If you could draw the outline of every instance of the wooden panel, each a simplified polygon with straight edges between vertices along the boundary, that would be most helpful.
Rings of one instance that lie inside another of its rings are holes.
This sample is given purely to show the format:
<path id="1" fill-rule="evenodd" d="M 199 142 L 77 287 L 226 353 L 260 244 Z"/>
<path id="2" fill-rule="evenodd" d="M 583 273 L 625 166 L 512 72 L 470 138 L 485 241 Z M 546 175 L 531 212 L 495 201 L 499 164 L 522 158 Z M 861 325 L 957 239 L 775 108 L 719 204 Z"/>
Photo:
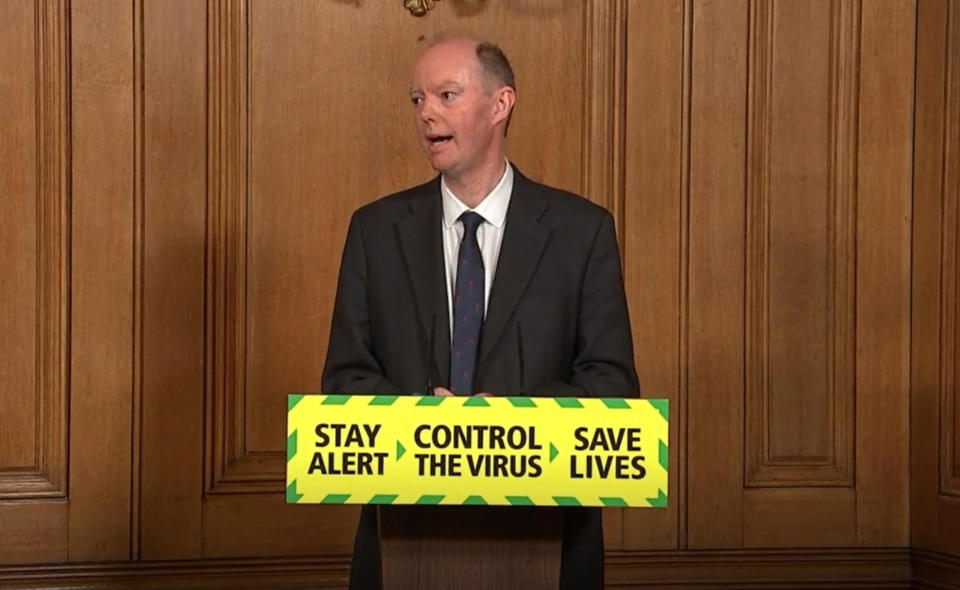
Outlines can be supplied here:
<path id="1" fill-rule="evenodd" d="M 205 347 L 207 436 L 206 441 L 206 490 L 216 492 L 219 483 L 239 483 L 240 489 L 265 490 L 271 487 L 256 484 L 269 481 L 282 465 L 277 456 L 255 451 L 249 455 L 246 442 L 247 382 L 247 246 L 249 189 L 247 183 L 248 163 L 248 120 L 252 115 L 248 113 L 248 2 L 212 2 L 208 11 L 207 84 L 209 89 L 207 118 L 208 164 L 206 270 L 207 287 L 204 314 L 206 324 Z M 270 416 L 278 428 L 283 423 L 283 416 L 273 411 Z M 284 391 L 272 391 L 277 402 Z M 272 163 L 267 163 L 267 170 L 273 173 Z M 283 126 L 278 117 L 277 126 Z"/>
<path id="2" fill-rule="evenodd" d="M 625 121 L 625 77 L 627 16 L 628 0 L 586 1 L 584 24 L 584 47 L 583 52 L 584 72 L 582 165 L 581 170 L 583 176 L 578 190 L 581 194 L 609 209 L 613 214 L 619 230 L 622 246 L 625 199 L 624 183 Z"/>
<path id="3" fill-rule="evenodd" d="M 355 507 L 340 507 L 286 504 L 282 494 L 261 494 L 257 495 L 219 495 L 210 497 L 204 502 L 203 557 L 225 557 L 248 555 L 256 557 L 316 554 L 343 554 L 351 551 L 354 535 L 354 527 L 350 526 L 360 511 Z"/>
<path id="4" fill-rule="evenodd" d="M 231 588 L 248 590 L 295 590 L 346 587 L 349 568 L 349 558 L 345 556 L 328 557 L 246 558 L 233 560 L 221 559 L 93 564 L 52 565 L 28 567 L 0 567 L 0 586 L 7 590 L 14 589 L 102 590 L 107 589 L 130 590 L 168 590 L 172 588 L 190 590 Z"/>
<path id="5" fill-rule="evenodd" d="M 687 321 L 681 266 L 686 247 L 686 175 L 682 172 L 688 156 L 686 109 L 689 88 L 686 72 L 690 34 L 691 2 L 645 2 L 629 4 L 627 27 L 629 31 L 627 62 L 625 151 L 626 155 L 624 212 L 622 221 L 624 274 L 635 345 L 635 359 L 643 396 L 670 399 L 670 452 L 669 505 L 666 510 L 628 510 L 624 515 L 624 547 L 634 549 L 664 549 L 680 547 L 685 530 L 679 520 L 685 516 L 685 376 L 681 372 L 682 339 Z"/>
<path id="6" fill-rule="evenodd" d="M 141 289 L 136 300 L 142 311 L 140 341 L 142 410 L 138 415 L 140 462 L 134 481 L 138 501 L 133 518 L 138 528 L 133 551 L 146 559 L 198 558 L 201 554 L 201 512 L 203 429 L 203 332 L 206 153 L 206 4 L 187 0 L 138 3 L 145 22 L 136 52 L 141 57 L 144 94 L 137 120 L 144 185 L 139 196 L 139 228 Z"/>
<path id="7" fill-rule="evenodd" d="M 606 588 L 682 588 L 686 590 L 741 590 L 752 588 L 767 590 L 853 589 L 866 590 L 910 588 L 910 557 L 907 549 L 823 549 L 711 551 L 633 552 L 614 553 L 606 558 Z"/>
<path id="8" fill-rule="evenodd" d="M 911 0 L 892 2 L 863 2 L 861 20 L 861 55 L 857 208 L 857 325 L 856 447 L 858 543 L 864 546 L 902 546 L 908 544 L 908 487 L 909 353 L 911 164 L 913 57 L 916 6 Z"/>
<path id="9" fill-rule="evenodd" d="M 123 101 L 130 98 L 129 65 L 122 57 L 125 37 L 117 22 L 129 24 L 129 16 L 106 5 L 84 6 L 69 13 L 67 1 L 38 3 L 6 2 L 2 21 L 12 35 L 2 35 L 13 55 L 31 44 L 30 53 L 12 61 L 20 70 L 9 77 L 27 80 L 11 98 L 2 123 L 19 129 L 18 150 L 5 159 L 4 182 L 10 181 L 17 229 L 2 232 L 20 261 L 10 263 L 17 291 L 10 287 L 11 305 L 24 323 L 4 326 L 20 349 L 4 367 L 12 370 L 18 390 L 6 390 L 13 382 L 3 383 L 4 413 L 18 442 L 5 445 L 3 462 L 25 467 L 11 479 L 4 477 L 4 495 L 21 501 L 0 506 L 0 526 L 9 542 L 0 545 L 2 561 L 63 561 L 69 559 L 116 559 L 128 556 L 129 484 L 129 333 L 129 216 L 124 206 L 129 198 L 129 171 L 118 162 L 129 161 L 129 111 Z M 26 502 L 22 499 L 59 497 L 55 502 Z M 69 441 L 69 505 L 65 500 Z M 36 375 L 31 381 L 23 381 L 24 370 Z M 71 423 L 67 437 L 68 388 Z M 33 455 L 17 452 L 30 445 Z"/>
<path id="10" fill-rule="evenodd" d="M 134 136 L 132 128 L 134 95 L 132 60 L 132 7 L 129 1 L 115 0 L 92 3 L 71 3 L 72 109 L 72 258 L 70 456 L 69 548 L 71 560 L 126 559 L 130 553 L 130 505 L 133 260 L 133 187 Z"/>
<path id="11" fill-rule="evenodd" d="M 956 54 L 955 38 L 960 27 L 960 13 L 955 4 L 951 4 L 946 18 L 948 47 L 944 66 L 943 165 L 942 189 L 943 217 L 942 233 L 943 237 L 941 320 L 942 347 L 941 354 L 942 362 L 940 396 L 940 493 L 960 498 L 960 386 L 960 365 L 957 361 L 957 336 L 960 326 L 957 321 L 957 312 L 960 301 L 957 291 L 957 278 L 960 273 L 960 242 L 957 238 L 960 222 L 957 203 L 960 196 L 960 167 L 957 163 L 960 158 L 960 59 Z"/>
<path id="12" fill-rule="evenodd" d="M 737 386 L 743 386 L 744 477 L 736 494 L 731 475 L 721 498 L 742 513 L 740 540 L 727 533 L 723 546 L 763 547 L 843 547 L 857 544 L 856 495 L 853 488 L 854 310 L 856 226 L 856 147 L 859 3 L 821 2 L 751 2 L 747 19 L 745 154 L 745 185 L 741 196 L 729 195 L 723 224 L 701 248 L 721 249 L 730 260 L 712 272 L 725 272 L 714 280 L 743 281 L 743 383 L 730 382 L 726 403 L 739 403 Z M 719 467 L 737 469 L 730 457 L 740 439 L 730 432 L 724 442 L 726 455 L 710 455 Z M 731 332 L 716 336 L 715 343 L 738 349 Z M 702 256 L 691 243 L 691 286 L 694 256 Z M 713 308 L 713 314 L 730 314 L 727 308 Z M 691 159 L 691 179 L 699 170 Z M 711 371 L 733 370 L 716 364 Z M 691 544 L 693 540 L 693 509 L 691 503 Z"/>
<path id="13" fill-rule="evenodd" d="M 960 538 L 956 534 L 960 521 L 960 499 L 941 493 L 947 446 L 943 445 L 940 430 L 930 426 L 944 423 L 946 402 L 956 396 L 956 344 L 954 331 L 943 331 L 947 314 L 956 314 L 956 272 L 957 190 L 955 182 L 960 175 L 960 165 L 955 157 L 948 159 L 945 155 L 949 145 L 956 146 L 960 126 L 946 122 L 951 116 L 956 123 L 957 105 L 946 100 L 960 101 L 960 92 L 948 88 L 950 70 L 957 71 L 957 56 L 960 51 L 960 4 L 952 2 L 920 1 L 917 12 L 916 108 L 914 142 L 913 272 L 911 398 L 911 479 L 911 542 L 918 547 L 960 555 Z M 943 292 L 948 284 L 954 289 L 952 300 Z M 946 241 L 948 234 L 953 234 L 954 245 L 948 248 Z M 946 263 L 947 256 L 954 257 L 952 266 Z M 947 354 L 947 345 L 953 345 L 953 354 Z"/>
<path id="14" fill-rule="evenodd" d="M 3 303 L 0 314 L 0 329 L 6 335 L 0 353 L 6 361 L 0 367 L 0 413 L 7 425 L 0 436 L 0 498 L 8 497 L 15 491 L 14 478 L 25 472 L 36 476 L 36 419 L 38 385 L 35 378 L 37 359 L 37 329 L 38 251 L 37 207 L 39 202 L 37 172 L 39 155 L 36 137 L 36 104 L 38 93 L 35 79 L 28 79 L 22 84 L 3 84 L 0 88 L 0 161 L 6 163 L 0 173 L 0 192 L 4 200 L 4 214 L 0 219 L 0 262 L 5 276 L 0 286 L 0 299 Z M 36 7 L 27 2 L 9 2 L 0 6 L 0 49 L 9 58 L 0 63 L 0 80 L 16 80 L 23 64 L 36 62 L 37 28 L 31 25 Z"/>
<path id="15" fill-rule="evenodd" d="M 62 501 L 49 501 L 38 503 L 0 503 L 0 531 L 3 531 L 3 542 L 0 542 L 0 564 L 19 564 L 41 562 L 65 562 L 68 556 L 66 531 L 67 527 L 68 509 L 67 503 Z"/>
<path id="16" fill-rule="evenodd" d="M 3 213 L 0 218 L 0 327 L 4 337 L 0 349 L 0 488 L 0 564 L 66 560 L 67 556 L 67 505 L 63 500 L 67 490 L 67 402 L 66 363 L 70 353 L 67 341 L 69 236 L 66 230 L 68 222 L 68 151 L 67 16 L 64 2 L 39 3 L 26 0 L 0 4 L 0 52 L 7 58 L 0 62 L 0 190 Z"/>
<path id="17" fill-rule="evenodd" d="M 746 588 L 761 588 L 765 590 L 856 589 L 953 589 L 959 565 L 945 558 L 925 553 L 915 562 L 929 578 L 930 585 L 910 586 L 911 553 L 905 549 L 840 549 L 713 551 L 619 551 L 608 554 L 606 559 L 605 586 L 609 588 L 680 588 L 692 590 L 742 590 Z M 0 584 L 6 589 L 37 589 L 79 590 L 112 588 L 165 590 L 172 587 L 196 590 L 221 588 L 258 589 L 345 588 L 349 563 L 345 556 L 318 558 L 301 557 L 224 559 L 130 563 L 55 565 L 24 567 L 0 567 Z"/>
<path id="18" fill-rule="evenodd" d="M 747 2 L 715 1 L 696 2 L 693 7 L 690 122 L 688 307 L 688 448 L 688 546 L 692 549 L 740 547 L 742 540 L 743 430 L 744 336 L 744 235 L 745 147 Z"/>
<path id="19" fill-rule="evenodd" d="M 912 564 L 914 576 L 913 590 L 955 590 L 960 589 L 960 556 L 914 549 L 912 553 Z"/>
<path id="20" fill-rule="evenodd" d="M 747 129 L 748 133 L 746 355 L 746 486 L 853 485 L 854 300 L 856 144 L 859 2 L 814 2 L 756 2 L 751 5 L 751 38 Z"/>
<path id="21" fill-rule="evenodd" d="M 856 545 L 856 495 L 854 490 L 846 488 L 832 489 L 752 489 L 744 491 L 744 546 L 757 548 L 772 547 L 851 547 Z"/>
<path id="22" fill-rule="evenodd" d="M 939 478 L 939 432 L 929 426 L 938 423 L 942 380 L 940 369 L 942 362 L 940 333 L 943 311 L 940 294 L 942 270 L 942 239 L 944 116 L 946 42 L 948 2 L 919 1 L 917 13 L 917 46 L 915 104 L 912 265 L 911 412 L 911 486 L 911 543 L 928 548 L 937 546 L 939 521 L 937 513 Z"/>
<path id="23" fill-rule="evenodd" d="M 65 496 L 67 464 L 66 445 L 66 385 L 69 239 L 65 229 L 68 222 L 67 162 L 67 89 L 65 41 L 66 21 L 63 3 L 5 2 L 0 9 L 0 52 L 11 57 L 0 64 L 0 80 L 25 79 L 25 83 L 0 84 L 0 163 L 0 194 L 4 195 L 4 215 L 0 216 L 0 268 L 4 269 L 0 287 L 0 333 L 5 334 L 0 349 L 0 412 L 4 425 L 0 431 L 0 499 L 55 498 Z M 32 76 L 24 77 L 25 64 L 30 64 Z"/>

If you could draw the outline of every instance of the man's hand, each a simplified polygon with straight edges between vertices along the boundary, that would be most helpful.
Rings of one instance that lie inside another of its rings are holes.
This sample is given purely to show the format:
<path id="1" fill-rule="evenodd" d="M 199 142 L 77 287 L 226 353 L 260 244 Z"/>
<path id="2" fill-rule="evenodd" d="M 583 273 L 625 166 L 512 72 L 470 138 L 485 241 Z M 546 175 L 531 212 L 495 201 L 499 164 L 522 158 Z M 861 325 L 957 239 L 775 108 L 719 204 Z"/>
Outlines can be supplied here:
<path id="1" fill-rule="evenodd" d="M 435 387 L 433 390 L 433 396 L 451 396 L 455 395 L 449 389 L 441 387 Z M 489 397 L 493 395 L 489 393 L 477 393 L 473 396 L 484 397 Z"/>

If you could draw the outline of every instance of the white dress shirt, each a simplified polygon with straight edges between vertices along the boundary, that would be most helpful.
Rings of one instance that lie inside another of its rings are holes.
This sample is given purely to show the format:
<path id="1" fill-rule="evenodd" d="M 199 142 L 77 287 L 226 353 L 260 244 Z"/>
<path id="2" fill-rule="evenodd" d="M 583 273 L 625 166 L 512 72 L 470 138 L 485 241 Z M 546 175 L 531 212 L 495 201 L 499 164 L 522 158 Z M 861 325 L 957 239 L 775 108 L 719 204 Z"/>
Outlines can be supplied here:
<path id="1" fill-rule="evenodd" d="M 448 318 L 450 318 L 450 332 L 452 337 L 453 300 L 457 273 L 457 262 L 460 244 L 464 233 L 463 223 L 457 220 L 463 212 L 471 210 L 482 216 L 485 221 L 478 227 L 477 238 L 484 266 L 484 315 L 488 307 L 490 294 L 505 228 L 506 216 L 513 187 L 514 173 L 510 163 L 506 162 L 505 170 L 499 182 L 473 210 L 467 207 L 449 188 L 442 177 L 441 186 L 443 217 L 443 242 L 448 302 Z"/>

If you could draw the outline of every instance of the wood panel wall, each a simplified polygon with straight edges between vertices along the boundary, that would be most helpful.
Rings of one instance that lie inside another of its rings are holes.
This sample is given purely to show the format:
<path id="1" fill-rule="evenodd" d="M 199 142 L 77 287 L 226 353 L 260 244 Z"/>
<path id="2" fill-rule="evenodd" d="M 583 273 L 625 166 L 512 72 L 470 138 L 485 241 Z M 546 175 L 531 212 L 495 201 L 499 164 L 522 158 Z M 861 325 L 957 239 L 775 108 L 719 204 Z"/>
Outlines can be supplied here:
<path id="1" fill-rule="evenodd" d="M 960 516 L 960 396 L 958 389 L 957 340 L 958 213 L 960 190 L 960 1 L 921 2 L 917 13 L 918 25 L 917 53 L 914 169 L 913 236 L 911 415 L 911 539 L 918 552 L 915 569 L 919 577 L 933 584 L 960 580 L 960 535 L 956 534 Z"/>
<path id="2" fill-rule="evenodd" d="M 432 176 L 416 144 L 405 92 L 409 66 L 425 40 L 443 32 L 497 39 L 515 64 L 519 96 L 507 150 L 516 165 L 533 178 L 583 194 L 611 209 L 617 221 L 641 381 L 646 395 L 672 401 L 670 502 L 666 510 L 606 510 L 608 584 L 612 587 L 911 587 L 911 544 L 918 582 L 960 588 L 960 512 L 960 402 L 954 384 L 960 123 L 960 4 L 955 0 L 442 0 L 422 18 L 410 15 L 399 0 L 96 0 L 4 0 L 0 2 L 0 270 L 0 582 L 0 586 L 163 587 L 210 584 L 342 587 L 357 510 L 283 504 L 284 395 L 318 389 L 342 241 L 350 211 L 365 202 Z"/>

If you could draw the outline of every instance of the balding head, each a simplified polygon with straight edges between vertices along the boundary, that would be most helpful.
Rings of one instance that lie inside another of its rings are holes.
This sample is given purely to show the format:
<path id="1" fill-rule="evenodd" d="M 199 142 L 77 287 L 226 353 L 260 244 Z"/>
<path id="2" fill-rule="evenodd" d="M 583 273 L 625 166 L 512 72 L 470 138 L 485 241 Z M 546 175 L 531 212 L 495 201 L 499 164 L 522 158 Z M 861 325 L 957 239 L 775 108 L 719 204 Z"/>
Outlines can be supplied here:
<path id="1" fill-rule="evenodd" d="M 434 50 L 446 52 L 455 52 L 465 57 L 471 52 L 476 59 L 476 64 L 484 77 L 488 90 L 492 92 L 502 86 L 506 86 L 516 93 L 515 75 L 509 60 L 504 52 L 497 44 L 487 41 L 470 37 L 461 37 L 439 37 L 431 41 L 420 55 L 421 59 L 428 53 Z M 504 130 L 506 135 L 512 115 L 512 108 L 510 115 L 508 115 Z"/>
<path id="2" fill-rule="evenodd" d="M 502 52 L 494 45 L 469 38 L 455 37 L 434 41 L 424 50 L 414 65 L 410 93 L 416 112 L 417 128 L 421 143 L 433 167 L 451 177 L 456 174 L 471 173 L 478 168 L 495 167 L 502 169 L 504 156 L 504 138 L 515 98 L 511 69 Z"/>

